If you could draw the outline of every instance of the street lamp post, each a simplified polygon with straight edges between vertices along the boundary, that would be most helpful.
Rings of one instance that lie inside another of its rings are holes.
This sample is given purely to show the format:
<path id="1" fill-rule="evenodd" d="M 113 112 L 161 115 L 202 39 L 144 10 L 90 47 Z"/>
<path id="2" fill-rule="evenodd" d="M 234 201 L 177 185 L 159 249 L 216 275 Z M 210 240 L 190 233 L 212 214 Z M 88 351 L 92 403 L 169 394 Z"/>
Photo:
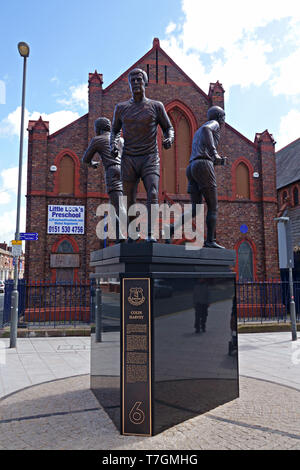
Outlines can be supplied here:
<path id="1" fill-rule="evenodd" d="M 20 137 L 19 158 L 18 184 L 17 203 L 16 230 L 15 237 L 16 242 L 20 239 L 20 217 L 21 197 L 22 175 L 23 146 L 24 126 L 25 99 L 26 77 L 26 70 L 27 60 L 30 50 L 28 45 L 24 42 L 18 42 L 18 50 L 20 54 L 24 59 L 23 66 L 23 77 L 22 94 L 21 117 Z M 18 269 L 19 255 L 15 256 L 14 275 L 14 282 L 12 294 L 11 309 L 10 341 L 10 348 L 15 348 L 17 340 L 18 311 Z"/>

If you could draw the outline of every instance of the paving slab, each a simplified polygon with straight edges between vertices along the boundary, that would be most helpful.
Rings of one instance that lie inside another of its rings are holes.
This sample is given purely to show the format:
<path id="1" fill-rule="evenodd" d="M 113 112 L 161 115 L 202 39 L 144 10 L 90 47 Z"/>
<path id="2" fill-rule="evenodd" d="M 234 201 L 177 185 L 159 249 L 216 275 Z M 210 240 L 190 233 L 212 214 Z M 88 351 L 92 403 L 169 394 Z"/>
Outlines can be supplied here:
<path id="1" fill-rule="evenodd" d="M 280 332 L 276 333 L 261 333 L 239 334 L 239 370 L 241 375 L 272 381 L 281 384 L 292 386 L 300 390 L 300 345 L 299 332 L 297 341 L 291 341 L 291 332 Z"/>
<path id="2" fill-rule="evenodd" d="M 0 397 L 32 385 L 62 378 L 85 374 L 89 373 L 90 363 L 90 337 L 78 337 L 54 338 L 19 338 L 17 341 L 17 348 L 9 348 L 9 338 L 4 338 L 0 340 Z"/>

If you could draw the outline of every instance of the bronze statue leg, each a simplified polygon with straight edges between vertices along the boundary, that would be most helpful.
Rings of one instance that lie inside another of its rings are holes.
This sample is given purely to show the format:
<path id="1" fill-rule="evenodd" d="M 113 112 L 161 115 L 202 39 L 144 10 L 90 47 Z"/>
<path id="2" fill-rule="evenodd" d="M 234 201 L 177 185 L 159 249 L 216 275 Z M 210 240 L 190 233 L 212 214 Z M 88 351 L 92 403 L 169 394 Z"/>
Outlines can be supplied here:
<path id="1" fill-rule="evenodd" d="M 120 226 L 119 215 L 120 217 L 120 212 L 125 212 L 125 210 L 122 203 L 120 205 L 120 201 L 119 198 L 123 195 L 123 191 L 119 191 L 115 190 L 117 191 L 110 191 L 109 194 L 109 198 L 111 203 L 114 207 L 116 212 L 116 241 L 120 241 L 119 240 L 124 238 L 121 231 Z"/>
<path id="2" fill-rule="evenodd" d="M 217 191 L 217 187 L 211 187 L 207 188 L 202 188 L 202 193 L 205 199 L 207 206 L 207 215 L 206 219 L 207 231 L 207 241 L 212 243 L 215 239 L 215 233 L 217 218 L 218 204 Z"/>
<path id="3" fill-rule="evenodd" d="M 143 181 L 147 194 L 147 199 L 148 221 L 148 241 L 152 242 L 156 241 L 153 234 L 152 225 L 151 208 L 152 209 L 153 219 L 153 230 L 154 228 L 154 223 L 157 217 L 158 213 L 158 202 L 159 182 L 160 178 L 159 175 L 154 174 L 150 174 L 143 177 Z"/>
<path id="4" fill-rule="evenodd" d="M 127 212 L 131 206 L 132 205 L 136 203 L 136 197 L 139 180 L 135 181 L 123 181 L 123 192 L 124 196 L 127 196 Z M 131 217 L 127 217 L 127 228 L 131 221 L 135 219 L 135 216 L 129 216 Z M 128 241 L 132 241 L 130 237 L 128 237 Z"/>

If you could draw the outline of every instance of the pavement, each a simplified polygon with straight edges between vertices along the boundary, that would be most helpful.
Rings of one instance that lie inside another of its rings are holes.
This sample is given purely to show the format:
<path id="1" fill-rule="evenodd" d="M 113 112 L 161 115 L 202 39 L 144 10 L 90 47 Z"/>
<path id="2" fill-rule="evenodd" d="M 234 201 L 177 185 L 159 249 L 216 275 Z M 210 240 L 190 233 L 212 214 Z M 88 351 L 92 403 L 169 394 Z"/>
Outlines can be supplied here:
<path id="1" fill-rule="evenodd" d="M 9 339 L 0 339 L 0 449 L 103 449 L 107 450 L 126 449 L 202 450 L 207 449 L 241 449 L 245 450 L 264 449 L 300 449 L 300 340 L 292 342 L 290 332 L 239 334 L 239 345 L 240 397 L 209 412 L 179 424 L 154 437 L 120 436 L 119 432 L 89 389 L 90 355 L 90 337 L 28 338 L 19 338 L 16 349 L 9 349 Z"/>

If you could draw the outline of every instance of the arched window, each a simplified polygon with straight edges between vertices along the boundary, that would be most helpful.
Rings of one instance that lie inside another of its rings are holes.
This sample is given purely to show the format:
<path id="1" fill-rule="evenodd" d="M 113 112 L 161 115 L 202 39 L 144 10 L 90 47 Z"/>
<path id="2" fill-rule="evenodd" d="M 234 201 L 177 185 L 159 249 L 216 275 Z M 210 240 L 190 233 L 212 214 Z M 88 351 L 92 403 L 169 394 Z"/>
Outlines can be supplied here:
<path id="1" fill-rule="evenodd" d="M 246 164 L 242 162 L 240 163 L 239 163 L 236 169 L 236 196 L 235 194 L 236 199 L 250 199 L 250 187 L 249 170 Z"/>
<path id="2" fill-rule="evenodd" d="M 170 149 L 166 150 L 162 147 L 162 153 L 161 157 L 162 163 L 162 181 L 161 179 L 162 190 L 167 193 L 176 194 L 176 145 L 175 141 Z M 168 113 L 175 131 L 175 137 L 176 135 L 176 130 L 175 126 L 176 118 L 178 114 L 177 110 L 172 111 L 174 112 Z"/>
<path id="3" fill-rule="evenodd" d="M 253 251 L 251 246 L 247 241 L 243 241 L 239 246 L 238 251 L 238 272 L 239 280 L 242 281 L 253 281 Z"/>
<path id="4" fill-rule="evenodd" d="M 189 123 L 187 119 L 184 114 L 181 114 L 180 118 L 177 125 L 177 139 L 178 165 L 178 193 L 185 194 L 187 190 L 187 186 L 186 169 L 189 163 L 190 156 L 191 152 L 191 132 Z"/>
<path id="5" fill-rule="evenodd" d="M 287 191 L 284 191 L 282 196 L 282 200 L 284 204 L 285 203 L 288 196 Z"/>
<path id="6" fill-rule="evenodd" d="M 173 145 L 170 149 L 166 150 L 163 147 L 161 156 L 162 162 L 162 174 L 161 183 L 163 191 L 170 194 L 186 194 L 187 189 L 186 168 L 188 166 L 191 150 L 192 137 L 191 126 L 189 119 L 183 111 L 179 107 L 175 106 L 168 113 L 175 131 L 175 140 Z"/>
<path id="7" fill-rule="evenodd" d="M 60 160 L 59 173 L 59 189 L 58 191 L 59 195 L 74 195 L 74 185 L 75 169 L 75 165 L 73 159 L 66 155 Z"/>
<path id="8" fill-rule="evenodd" d="M 296 186 L 293 191 L 293 198 L 294 204 L 295 206 L 299 204 L 299 196 L 298 189 Z"/>

